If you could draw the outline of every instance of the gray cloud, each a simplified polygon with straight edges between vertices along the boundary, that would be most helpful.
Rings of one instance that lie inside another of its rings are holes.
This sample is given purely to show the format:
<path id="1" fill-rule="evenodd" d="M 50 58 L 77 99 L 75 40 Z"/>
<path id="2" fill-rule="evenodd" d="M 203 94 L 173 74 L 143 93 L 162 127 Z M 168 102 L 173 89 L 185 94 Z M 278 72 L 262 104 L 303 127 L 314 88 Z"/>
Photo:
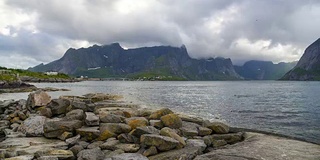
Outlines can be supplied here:
<path id="1" fill-rule="evenodd" d="M 67 1 L 51 0 L 30 0 L 26 1 L 14 0 L 6 0 L 6 6 L 33 17 L 29 25 L 34 26 L 35 32 L 22 26 L 11 26 L 12 32 L 19 33 L 15 37 L 0 34 L 1 52 L 18 54 L 32 59 L 36 62 L 48 62 L 59 58 L 68 47 L 77 47 L 95 43 L 104 44 L 119 42 L 126 47 L 133 47 L 157 45 L 169 45 L 178 46 L 185 44 L 189 51 L 191 57 L 200 58 L 214 57 L 218 56 L 229 57 L 236 63 L 242 63 L 247 60 L 255 59 L 262 60 L 270 60 L 276 62 L 297 60 L 301 55 L 305 47 L 320 36 L 320 22 L 316 21 L 320 13 L 320 3 L 315 0 L 304 1 L 298 0 L 194 0 L 139 0 L 135 1 L 129 0 L 71 0 Z"/>

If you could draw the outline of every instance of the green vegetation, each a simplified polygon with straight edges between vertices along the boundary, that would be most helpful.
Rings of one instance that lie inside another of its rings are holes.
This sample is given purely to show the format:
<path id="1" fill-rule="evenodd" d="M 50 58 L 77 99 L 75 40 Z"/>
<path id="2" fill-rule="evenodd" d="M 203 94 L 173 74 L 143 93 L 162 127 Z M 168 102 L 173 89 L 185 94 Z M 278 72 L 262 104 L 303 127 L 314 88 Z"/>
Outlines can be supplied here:
<path id="1" fill-rule="evenodd" d="M 47 75 L 44 73 L 36 72 L 32 72 L 27 70 L 17 69 L 13 69 L 2 67 L 0 67 L 0 80 L 9 81 L 17 80 L 17 77 L 25 76 L 42 79 L 56 78 L 63 79 L 67 79 L 71 78 L 67 75 L 62 73 L 58 73 L 57 75 Z"/>
<path id="2" fill-rule="evenodd" d="M 133 79 L 140 80 L 150 80 L 167 81 L 183 81 L 187 80 L 187 79 L 177 76 L 170 72 L 169 68 L 167 68 L 163 67 L 165 68 L 160 68 L 151 70 L 146 72 L 141 72 L 133 74 L 128 75 L 128 77 Z"/>

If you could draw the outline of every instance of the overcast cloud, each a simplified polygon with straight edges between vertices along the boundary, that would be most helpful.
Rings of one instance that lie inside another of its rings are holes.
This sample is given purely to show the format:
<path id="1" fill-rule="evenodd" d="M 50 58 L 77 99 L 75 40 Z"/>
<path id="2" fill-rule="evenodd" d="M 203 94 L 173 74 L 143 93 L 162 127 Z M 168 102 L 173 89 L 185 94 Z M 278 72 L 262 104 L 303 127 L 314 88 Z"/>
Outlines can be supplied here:
<path id="1" fill-rule="evenodd" d="M 222 57 L 231 58 L 235 64 L 240 64 L 248 60 L 266 60 L 276 62 L 286 62 L 298 60 L 307 46 L 320 37 L 320 2 L 316 0 L 173 0 L 69 0 L 65 1 L 57 0 L 6 0 L 0 2 L 0 66 L 19 68 L 27 68 L 42 63 L 47 63 L 62 57 L 65 51 L 69 48 L 87 47 L 94 44 L 106 44 L 118 42 L 124 47 L 129 48 L 145 46 L 162 45 L 180 46 L 185 43 L 191 57 L 197 58 Z"/>

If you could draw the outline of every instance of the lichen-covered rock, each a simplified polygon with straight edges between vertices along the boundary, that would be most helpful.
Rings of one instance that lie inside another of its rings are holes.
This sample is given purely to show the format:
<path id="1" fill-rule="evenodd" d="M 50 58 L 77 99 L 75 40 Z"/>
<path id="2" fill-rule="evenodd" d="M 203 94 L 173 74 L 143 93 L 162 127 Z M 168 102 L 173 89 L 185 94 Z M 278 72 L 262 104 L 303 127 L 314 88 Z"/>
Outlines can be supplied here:
<path id="1" fill-rule="evenodd" d="M 140 154 L 136 153 L 125 153 L 117 155 L 116 155 L 111 158 L 113 160 L 148 160 L 148 158 Z"/>
<path id="2" fill-rule="evenodd" d="M 25 136 L 35 136 L 35 137 L 39 136 L 43 136 L 44 132 L 44 126 L 46 119 L 46 117 L 42 116 L 32 116 L 25 120 L 22 125 L 18 128 L 18 132 L 19 131 L 23 133 L 27 135 Z"/>
<path id="3" fill-rule="evenodd" d="M 65 114 L 67 115 L 64 117 L 64 119 L 69 120 L 80 120 L 82 121 L 85 117 L 84 111 L 81 109 L 76 109 L 71 111 Z"/>
<path id="4" fill-rule="evenodd" d="M 27 102 L 27 106 L 33 109 L 36 107 L 44 106 L 48 104 L 51 100 L 51 97 L 45 92 L 41 91 L 36 91 L 34 92 L 29 94 Z"/>
<path id="5" fill-rule="evenodd" d="M 5 158 L 5 160 L 31 160 L 35 157 L 32 155 L 21 155 L 23 156 L 18 156 L 9 158 Z"/>
<path id="6" fill-rule="evenodd" d="M 178 141 L 179 141 L 179 148 L 183 148 L 186 144 L 184 139 L 176 133 L 173 129 L 166 127 L 164 128 L 162 128 L 160 132 L 160 136 L 161 135 L 165 136 L 170 137 Z"/>
<path id="7" fill-rule="evenodd" d="M 57 119 L 54 119 L 50 120 L 46 120 L 45 124 L 44 125 L 44 133 L 45 137 L 50 138 L 54 138 L 59 136 L 64 132 L 73 132 L 77 129 L 82 127 L 83 123 L 82 121 L 76 120 L 65 120 Z"/>
<path id="8" fill-rule="evenodd" d="M 104 154 L 98 146 L 97 148 L 91 149 L 86 149 L 81 151 L 77 154 L 78 160 L 103 160 L 104 158 Z"/>
<path id="9" fill-rule="evenodd" d="M 85 121 L 86 125 L 91 126 L 99 126 L 99 123 L 100 121 L 98 116 L 91 112 L 85 112 L 85 118 L 86 116 Z"/>
<path id="10" fill-rule="evenodd" d="M 200 139 L 189 139 L 185 142 L 187 143 L 187 147 L 198 147 L 201 151 L 202 153 L 207 147 L 207 146 L 204 142 L 204 140 Z"/>
<path id="11" fill-rule="evenodd" d="M 107 129 L 106 129 L 102 131 L 100 131 L 100 134 L 98 138 L 96 139 L 99 141 L 103 141 L 108 139 L 112 137 L 116 137 L 116 134 Z"/>
<path id="12" fill-rule="evenodd" d="M 59 136 L 57 138 L 64 141 L 65 140 L 72 137 L 73 135 L 73 133 L 71 132 L 64 132 Z"/>
<path id="13" fill-rule="evenodd" d="M 162 123 L 164 124 L 164 126 L 172 128 L 176 128 L 174 129 L 182 127 L 182 121 L 180 117 L 178 115 L 174 114 L 168 114 L 166 115 L 165 115 L 160 118 Z"/>
<path id="14" fill-rule="evenodd" d="M 100 126 L 100 131 L 103 132 L 107 130 L 112 133 L 119 134 L 123 133 L 127 133 L 131 131 L 131 127 L 129 125 L 121 123 L 101 123 Z"/>
<path id="15" fill-rule="evenodd" d="M 140 139 L 141 144 L 143 144 L 149 146 L 155 146 L 158 150 L 163 151 L 167 151 L 172 149 L 176 147 L 179 143 L 178 141 L 172 138 L 166 136 L 162 136 L 154 134 L 144 134 L 146 135 L 142 135 Z"/>
<path id="16" fill-rule="evenodd" d="M 206 121 L 208 122 L 204 122 L 204 127 L 206 127 L 210 129 L 215 133 L 220 134 L 225 134 L 229 132 L 229 126 L 221 122 L 210 122 Z"/>
<path id="17" fill-rule="evenodd" d="M 88 141 L 91 141 L 99 137 L 100 135 L 99 127 L 81 127 L 83 128 L 76 129 L 77 134 L 81 135 L 81 137 Z"/>
<path id="18" fill-rule="evenodd" d="M 140 138 L 141 135 L 146 134 L 159 134 L 160 132 L 159 130 L 152 126 L 145 126 L 141 127 L 138 127 L 130 132 L 130 134 L 136 137 Z"/>
<path id="19" fill-rule="evenodd" d="M 136 127 L 140 127 L 147 126 L 149 123 L 147 119 L 143 117 L 133 117 L 125 119 L 126 124 L 127 124 L 133 129 L 138 128 Z"/>
<path id="20" fill-rule="evenodd" d="M 149 119 L 159 119 L 163 116 L 168 114 L 172 114 L 174 112 L 172 111 L 168 108 L 164 108 L 159 110 L 158 110 L 152 113 L 151 114 L 149 117 Z"/>
<path id="21" fill-rule="evenodd" d="M 67 107 L 70 106 L 70 101 L 66 99 L 52 99 L 50 103 L 46 106 L 51 109 L 52 114 L 55 115 L 65 114 L 67 110 Z"/>

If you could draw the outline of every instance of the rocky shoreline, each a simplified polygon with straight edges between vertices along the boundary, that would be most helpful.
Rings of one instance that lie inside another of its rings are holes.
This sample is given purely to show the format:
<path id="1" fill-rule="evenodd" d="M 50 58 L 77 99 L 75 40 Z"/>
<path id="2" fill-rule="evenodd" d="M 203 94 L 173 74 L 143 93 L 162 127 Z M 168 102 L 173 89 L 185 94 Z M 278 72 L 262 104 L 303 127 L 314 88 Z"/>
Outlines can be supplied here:
<path id="1" fill-rule="evenodd" d="M 234 129 L 221 122 L 212 122 L 196 117 L 175 113 L 168 108 L 156 110 L 125 102 L 121 100 L 121 96 L 106 94 L 89 94 L 82 96 L 62 96 L 57 99 L 52 99 L 45 91 L 37 91 L 30 94 L 27 100 L 21 100 L 17 101 L 9 100 L 0 103 L 0 135 L 1 139 L 0 146 L 0 159 L 17 160 L 29 160 L 33 159 L 44 160 L 76 159 L 83 160 L 115 160 L 174 159 L 188 160 L 195 159 L 216 159 L 239 160 L 274 159 L 320 159 L 320 146 L 318 145 L 277 136 L 251 132 L 245 132 L 240 129 Z"/>

